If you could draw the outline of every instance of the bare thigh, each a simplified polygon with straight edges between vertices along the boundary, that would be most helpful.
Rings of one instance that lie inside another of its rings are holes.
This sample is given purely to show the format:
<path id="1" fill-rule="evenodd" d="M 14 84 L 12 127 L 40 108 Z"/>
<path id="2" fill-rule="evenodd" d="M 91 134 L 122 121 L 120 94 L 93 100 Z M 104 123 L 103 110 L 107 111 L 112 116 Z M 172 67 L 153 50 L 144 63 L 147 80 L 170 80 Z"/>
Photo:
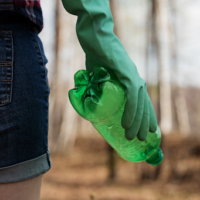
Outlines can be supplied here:
<path id="1" fill-rule="evenodd" d="M 39 200 L 40 198 L 40 194 L 42 182 L 43 175 L 42 175 L 35 178 L 20 182 L 3 184 L 0 184 L 0 200 Z"/>

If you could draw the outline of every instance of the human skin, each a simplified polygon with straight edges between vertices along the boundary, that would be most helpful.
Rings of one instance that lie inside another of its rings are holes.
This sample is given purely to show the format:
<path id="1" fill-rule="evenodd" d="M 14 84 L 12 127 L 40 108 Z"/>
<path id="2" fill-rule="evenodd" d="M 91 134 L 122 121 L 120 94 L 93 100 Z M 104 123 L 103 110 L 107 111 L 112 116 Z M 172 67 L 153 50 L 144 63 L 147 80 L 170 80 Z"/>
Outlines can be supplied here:
<path id="1" fill-rule="evenodd" d="M 24 181 L 12 183 L 0 184 L 0 200 L 39 200 L 40 198 L 41 187 L 42 183 L 43 175 L 41 175 L 35 178 Z"/>

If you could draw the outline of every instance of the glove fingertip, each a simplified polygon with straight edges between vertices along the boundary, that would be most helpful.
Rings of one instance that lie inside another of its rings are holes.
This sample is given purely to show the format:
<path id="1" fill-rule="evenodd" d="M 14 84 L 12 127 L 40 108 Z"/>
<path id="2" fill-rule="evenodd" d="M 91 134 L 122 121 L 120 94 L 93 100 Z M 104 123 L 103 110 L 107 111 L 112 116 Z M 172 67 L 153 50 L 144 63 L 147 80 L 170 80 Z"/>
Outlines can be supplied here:
<path id="1" fill-rule="evenodd" d="M 156 132 L 157 128 L 157 124 L 154 124 L 150 123 L 149 132 L 153 133 Z"/>
<path id="2" fill-rule="evenodd" d="M 131 140 L 132 140 L 136 137 L 137 133 L 137 132 L 138 131 L 134 130 L 135 126 L 133 128 L 133 125 L 130 129 L 126 130 L 125 131 L 125 135 L 126 139 Z"/>
<path id="3" fill-rule="evenodd" d="M 132 123 L 132 122 L 129 117 L 128 119 L 125 114 L 124 112 L 124 114 L 121 121 L 121 126 L 125 129 L 129 129 L 131 127 Z"/>
<path id="4" fill-rule="evenodd" d="M 138 134 L 137 136 L 138 140 L 143 141 L 145 141 L 147 137 L 147 134 Z"/>
<path id="5" fill-rule="evenodd" d="M 136 137 L 131 136 L 133 135 L 127 134 L 125 132 L 125 136 L 127 140 L 132 140 Z"/>

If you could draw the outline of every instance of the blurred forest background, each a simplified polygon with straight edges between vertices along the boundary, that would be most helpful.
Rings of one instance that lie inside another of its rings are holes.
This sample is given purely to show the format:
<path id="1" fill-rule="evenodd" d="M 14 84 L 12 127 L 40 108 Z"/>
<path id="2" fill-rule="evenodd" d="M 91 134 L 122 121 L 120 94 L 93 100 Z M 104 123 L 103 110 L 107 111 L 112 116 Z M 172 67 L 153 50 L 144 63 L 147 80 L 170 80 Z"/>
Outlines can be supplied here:
<path id="1" fill-rule="evenodd" d="M 41 0 L 44 18 L 44 29 L 40 35 L 43 42 L 46 55 L 49 61 L 47 66 L 50 88 L 51 87 L 49 117 L 49 143 L 53 164 L 53 169 L 45 175 L 42 192 L 42 200 L 165 200 L 200 200 L 200 91 L 200 0 L 110 0 L 110 5 L 115 24 L 114 31 L 121 41 L 129 55 L 136 65 L 141 76 L 146 82 L 148 86 L 148 91 L 152 101 L 162 133 L 162 147 L 164 155 L 164 162 L 159 167 L 152 167 L 145 163 L 130 163 L 121 159 L 106 142 L 102 139 L 89 122 L 81 118 L 72 107 L 68 98 L 68 90 L 74 87 L 74 74 L 81 69 L 85 69 L 85 56 L 78 41 L 75 30 L 76 18 L 65 11 L 60 0 Z"/>

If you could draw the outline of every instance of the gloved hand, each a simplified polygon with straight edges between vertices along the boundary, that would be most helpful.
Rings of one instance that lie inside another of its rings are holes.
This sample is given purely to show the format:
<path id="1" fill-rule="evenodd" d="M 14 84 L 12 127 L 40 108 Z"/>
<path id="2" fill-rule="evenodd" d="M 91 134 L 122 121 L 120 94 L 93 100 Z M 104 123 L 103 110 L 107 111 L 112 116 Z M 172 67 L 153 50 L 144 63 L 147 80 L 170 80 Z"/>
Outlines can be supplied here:
<path id="1" fill-rule="evenodd" d="M 136 67 L 128 55 L 122 44 L 113 32 L 113 20 L 109 5 L 109 0 L 62 0 L 65 9 L 70 13 L 78 16 L 76 27 L 76 30 L 79 41 L 86 55 L 86 70 L 92 70 L 96 66 L 101 66 L 113 71 L 123 86 L 125 87 L 127 100 L 122 119 L 122 126 L 125 130 L 125 135 L 127 139 L 131 140 L 137 136 L 139 140 L 143 141 L 147 138 L 148 131 L 153 132 L 157 131 L 157 122 L 153 107 L 147 92 L 146 83 L 139 75 Z"/>

